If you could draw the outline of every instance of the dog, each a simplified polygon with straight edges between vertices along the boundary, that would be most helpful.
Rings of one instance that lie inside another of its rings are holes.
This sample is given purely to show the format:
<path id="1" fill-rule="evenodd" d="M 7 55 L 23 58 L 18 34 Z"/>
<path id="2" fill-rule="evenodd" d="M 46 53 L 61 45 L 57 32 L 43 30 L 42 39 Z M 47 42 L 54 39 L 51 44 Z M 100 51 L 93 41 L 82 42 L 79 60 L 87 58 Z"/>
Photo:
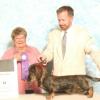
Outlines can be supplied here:
<path id="1" fill-rule="evenodd" d="M 47 67 L 45 63 L 44 65 L 44 62 L 39 62 L 41 63 L 38 63 L 30 65 L 29 70 L 28 81 L 30 82 L 37 81 L 39 87 L 40 87 L 47 91 L 48 95 L 47 97 L 46 95 L 47 99 L 47 100 L 51 100 L 54 96 L 55 94 L 59 93 L 74 94 L 78 94 L 87 95 L 87 97 L 93 97 L 93 88 L 91 85 L 90 87 L 89 80 L 95 81 L 97 81 L 95 82 L 100 81 L 100 78 L 96 78 L 86 75 L 76 75 L 60 76 L 48 75 L 48 73 L 46 67 Z"/>

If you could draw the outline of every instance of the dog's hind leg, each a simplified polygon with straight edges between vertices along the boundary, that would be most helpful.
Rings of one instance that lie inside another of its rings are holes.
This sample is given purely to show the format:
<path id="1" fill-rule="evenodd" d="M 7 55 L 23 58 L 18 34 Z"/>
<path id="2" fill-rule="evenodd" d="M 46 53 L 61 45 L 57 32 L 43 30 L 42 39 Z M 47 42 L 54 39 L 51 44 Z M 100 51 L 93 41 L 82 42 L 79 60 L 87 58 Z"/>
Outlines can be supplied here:
<path id="1" fill-rule="evenodd" d="M 88 91 L 88 95 L 86 95 L 90 98 L 93 97 L 93 87 L 90 87 Z"/>
<path id="2" fill-rule="evenodd" d="M 87 80 L 83 78 L 83 80 L 82 80 L 80 85 L 81 87 L 84 91 L 83 93 L 87 92 L 86 93 L 85 96 L 86 94 L 89 98 L 93 97 L 93 87 L 91 86 L 90 88 L 89 84 L 88 80 Z"/>

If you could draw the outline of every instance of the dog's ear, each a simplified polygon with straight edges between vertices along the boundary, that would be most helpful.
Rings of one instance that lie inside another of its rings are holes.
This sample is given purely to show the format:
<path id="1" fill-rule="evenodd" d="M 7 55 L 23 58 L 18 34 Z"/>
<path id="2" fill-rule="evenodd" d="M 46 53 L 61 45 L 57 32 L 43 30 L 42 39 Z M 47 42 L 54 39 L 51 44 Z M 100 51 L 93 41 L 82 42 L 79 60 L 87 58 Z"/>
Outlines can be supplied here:
<path id="1" fill-rule="evenodd" d="M 35 71 L 35 64 L 31 64 L 33 65 L 30 65 L 28 70 L 29 70 L 30 73 L 34 73 Z"/>
<path id="2" fill-rule="evenodd" d="M 31 81 L 32 80 L 32 76 L 35 76 L 36 72 L 35 74 L 35 64 L 31 64 L 28 69 L 29 74 L 28 75 L 27 81 Z"/>
<path id="3" fill-rule="evenodd" d="M 40 79 L 42 75 L 42 66 L 40 64 L 36 64 L 35 69 L 35 73 L 37 78 Z"/>
<path id="4" fill-rule="evenodd" d="M 43 81 L 46 76 L 47 72 L 46 67 L 47 66 L 42 64 L 44 63 L 37 63 L 35 67 L 36 75 L 38 82 L 39 87 L 41 85 Z"/>

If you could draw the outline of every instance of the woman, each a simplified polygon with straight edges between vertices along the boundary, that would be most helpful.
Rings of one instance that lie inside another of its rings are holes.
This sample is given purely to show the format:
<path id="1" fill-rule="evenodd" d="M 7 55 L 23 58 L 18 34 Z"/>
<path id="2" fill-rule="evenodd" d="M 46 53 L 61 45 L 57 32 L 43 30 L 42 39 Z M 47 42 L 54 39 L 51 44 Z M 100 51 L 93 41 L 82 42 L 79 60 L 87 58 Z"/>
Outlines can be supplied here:
<path id="1" fill-rule="evenodd" d="M 25 93 L 25 90 L 27 90 L 26 83 L 27 76 L 28 72 L 28 68 L 30 64 L 37 63 L 37 61 L 38 63 L 37 58 L 40 54 L 40 52 L 35 48 L 27 45 L 26 41 L 27 35 L 27 33 L 25 29 L 21 27 L 16 27 L 18 28 L 15 28 L 12 32 L 11 36 L 13 44 L 13 47 L 9 48 L 4 54 L 2 58 L 3 59 L 17 59 L 18 69 L 18 77 L 19 93 L 21 94 Z M 33 89 L 35 93 L 36 92 L 40 92 L 40 89 L 35 87 L 37 87 L 37 86 L 35 83 L 34 86 L 35 88 Z M 22 67 L 23 67 L 23 63 L 25 65 L 23 69 Z M 24 72 L 24 70 L 25 68 L 26 72 Z M 26 58 L 26 62 L 24 62 L 25 60 Z"/>

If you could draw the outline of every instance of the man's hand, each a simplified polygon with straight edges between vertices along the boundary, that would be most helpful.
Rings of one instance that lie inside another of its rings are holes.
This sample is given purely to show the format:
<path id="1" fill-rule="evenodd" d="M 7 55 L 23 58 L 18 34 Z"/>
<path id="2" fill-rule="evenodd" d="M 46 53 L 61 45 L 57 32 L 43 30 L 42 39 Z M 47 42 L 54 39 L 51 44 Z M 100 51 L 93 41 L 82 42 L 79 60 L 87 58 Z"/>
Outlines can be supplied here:
<path id="1" fill-rule="evenodd" d="M 42 62 L 43 64 L 47 64 L 47 61 L 45 57 L 41 55 L 41 56 L 38 57 L 38 61 L 39 63 Z"/>

